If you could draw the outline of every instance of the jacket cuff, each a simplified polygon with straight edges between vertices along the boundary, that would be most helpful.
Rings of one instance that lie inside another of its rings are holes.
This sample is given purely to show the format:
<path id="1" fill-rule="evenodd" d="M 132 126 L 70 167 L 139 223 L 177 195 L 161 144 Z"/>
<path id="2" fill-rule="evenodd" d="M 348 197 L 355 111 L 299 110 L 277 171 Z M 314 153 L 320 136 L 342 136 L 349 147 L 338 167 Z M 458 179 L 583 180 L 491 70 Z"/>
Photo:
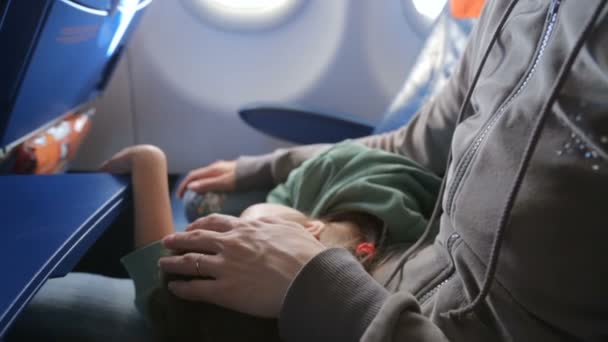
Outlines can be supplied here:
<path id="1" fill-rule="evenodd" d="M 347 250 L 339 248 L 334 248 L 325 251 L 314 258 L 303 268 L 292 283 L 285 297 L 281 314 L 279 318 L 279 331 L 282 338 L 287 342 L 334 341 L 359 341 L 363 334 L 382 306 L 389 294 L 381 285 L 374 280 L 352 256 Z"/>
<path id="2" fill-rule="evenodd" d="M 269 153 L 261 156 L 242 156 L 237 159 L 236 164 L 236 190 L 240 191 L 255 190 L 266 190 L 271 188 L 275 185 L 273 179 L 271 168 L 272 161 L 275 158 L 273 153 Z"/>

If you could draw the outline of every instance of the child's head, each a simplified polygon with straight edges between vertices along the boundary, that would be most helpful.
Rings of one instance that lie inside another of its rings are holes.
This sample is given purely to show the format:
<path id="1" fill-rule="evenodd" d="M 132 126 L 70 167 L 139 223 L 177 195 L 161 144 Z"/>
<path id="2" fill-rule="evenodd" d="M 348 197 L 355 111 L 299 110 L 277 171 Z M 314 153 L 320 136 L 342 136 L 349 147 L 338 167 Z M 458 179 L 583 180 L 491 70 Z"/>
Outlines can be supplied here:
<path id="1" fill-rule="evenodd" d="M 362 213 L 358 213 L 350 212 L 330 215 L 320 218 L 312 218 L 297 210 L 286 206 L 276 204 L 264 203 L 260 203 L 249 207 L 241 214 L 241 218 L 248 218 L 253 219 L 263 217 L 276 217 L 301 224 L 307 230 L 323 244 L 328 247 L 340 247 L 345 248 L 358 257 L 366 268 L 370 265 L 372 255 L 365 253 L 360 253 L 359 246 L 365 242 L 373 246 L 377 245 L 381 235 L 382 225 L 381 221 L 373 216 Z"/>
<path id="2" fill-rule="evenodd" d="M 237 341 L 280 341 L 276 324 L 276 320 L 257 318 L 213 305 L 208 303 L 192 302 L 180 299 L 170 293 L 165 286 L 156 290 L 150 297 L 148 305 L 149 311 L 149 316 L 158 335 L 162 341 L 220 341 L 224 342 Z M 357 256 L 363 265 L 369 270 L 373 255 L 369 253 L 357 253 L 358 247 L 363 243 L 377 244 L 382 226 L 378 220 L 369 215 L 354 213 L 346 213 L 317 219 L 311 218 L 296 210 L 285 206 L 270 204 L 259 204 L 250 207 L 242 213 L 241 218 L 277 217 L 298 223 L 303 226 L 322 243 L 329 247 L 342 247 L 347 249 Z"/>
<path id="3" fill-rule="evenodd" d="M 155 290 L 150 296 L 148 302 L 148 316 L 159 341 L 187 341 L 210 342 L 220 341 L 225 342 L 259 341 L 280 342 L 276 320 L 258 318 L 207 303 L 186 301 L 175 296 L 168 290 L 166 285 L 169 279 L 165 276 L 164 286 Z"/>

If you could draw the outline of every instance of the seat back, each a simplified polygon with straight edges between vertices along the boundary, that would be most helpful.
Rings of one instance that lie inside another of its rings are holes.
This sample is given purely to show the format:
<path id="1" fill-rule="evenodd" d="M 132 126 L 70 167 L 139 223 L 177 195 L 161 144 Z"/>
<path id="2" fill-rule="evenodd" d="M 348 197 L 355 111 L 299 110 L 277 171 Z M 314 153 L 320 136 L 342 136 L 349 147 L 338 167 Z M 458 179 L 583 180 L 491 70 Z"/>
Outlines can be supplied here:
<path id="1" fill-rule="evenodd" d="M 439 18 L 428 38 L 403 86 L 389 107 L 382 120 L 374 129 L 374 133 L 381 133 L 397 129 L 407 123 L 423 104 L 436 95 L 447 82 L 451 74 L 455 68 L 466 46 L 469 34 L 474 24 L 474 20 L 460 20 L 453 17 L 447 8 Z"/>
<path id="2" fill-rule="evenodd" d="M 78 0 L 7 1 L 0 1 L 0 95 L 0 148 L 16 145 L 32 134 L 60 119 L 73 110 L 91 101 L 103 91 L 127 41 L 129 35 L 151 0 Z"/>

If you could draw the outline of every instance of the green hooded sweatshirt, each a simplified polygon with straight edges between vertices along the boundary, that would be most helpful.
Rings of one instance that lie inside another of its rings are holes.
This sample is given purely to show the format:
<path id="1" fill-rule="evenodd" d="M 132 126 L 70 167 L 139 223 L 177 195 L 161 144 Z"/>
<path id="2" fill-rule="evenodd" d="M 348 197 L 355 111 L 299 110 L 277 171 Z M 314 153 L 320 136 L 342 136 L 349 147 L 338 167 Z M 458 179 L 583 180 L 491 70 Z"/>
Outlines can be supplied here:
<path id="1" fill-rule="evenodd" d="M 378 218 L 383 222 L 386 230 L 386 244 L 414 242 L 422 234 L 434 205 L 441 181 L 438 177 L 410 159 L 402 156 L 367 147 L 359 143 L 347 141 L 337 145 L 307 161 L 290 173 L 287 181 L 274 188 L 268 195 L 267 202 L 289 206 L 315 218 L 321 218 L 344 212 L 359 212 L 369 214 Z"/>

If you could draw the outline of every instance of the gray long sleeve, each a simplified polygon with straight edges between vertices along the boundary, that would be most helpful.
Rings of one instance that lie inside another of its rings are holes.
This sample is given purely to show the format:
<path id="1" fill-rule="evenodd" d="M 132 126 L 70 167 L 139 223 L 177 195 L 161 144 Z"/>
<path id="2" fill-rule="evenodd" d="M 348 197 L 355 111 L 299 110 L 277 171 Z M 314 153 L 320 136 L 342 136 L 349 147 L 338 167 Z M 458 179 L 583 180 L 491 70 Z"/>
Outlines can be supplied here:
<path id="1" fill-rule="evenodd" d="M 446 341 L 445 337 L 437 326 L 421 314 L 419 306 L 412 294 L 403 292 L 392 295 L 373 279 L 353 257 L 345 249 L 329 249 L 312 259 L 300 272 L 292 284 L 285 298 L 282 312 L 279 321 L 279 330 L 283 339 L 290 342 L 329 341 L 333 342 L 362 341 L 370 342 L 383 341 Z"/>

